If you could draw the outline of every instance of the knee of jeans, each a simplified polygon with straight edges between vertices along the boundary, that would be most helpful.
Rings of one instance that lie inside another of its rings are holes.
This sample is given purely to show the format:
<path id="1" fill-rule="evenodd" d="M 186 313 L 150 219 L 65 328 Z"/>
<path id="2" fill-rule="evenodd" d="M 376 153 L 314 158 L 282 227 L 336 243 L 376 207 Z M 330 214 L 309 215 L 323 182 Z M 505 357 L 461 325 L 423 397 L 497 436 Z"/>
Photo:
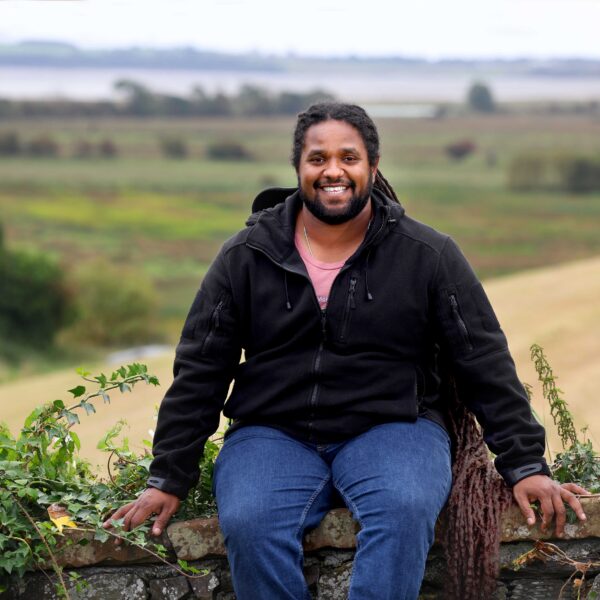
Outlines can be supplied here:
<path id="1" fill-rule="evenodd" d="M 270 524 L 272 520 L 272 516 L 271 512 L 260 506 L 249 502 L 239 502 L 235 506 L 223 508 L 219 507 L 219 525 L 225 537 L 253 541 L 268 534 L 271 529 Z"/>
<path id="2" fill-rule="evenodd" d="M 379 494 L 378 501 L 373 512 L 379 518 L 390 524 L 394 523 L 404 526 L 408 525 L 416 527 L 419 525 L 430 526 L 434 525 L 441 508 L 426 492 L 416 494 L 414 493 L 404 493 L 393 490 L 390 490 Z"/>

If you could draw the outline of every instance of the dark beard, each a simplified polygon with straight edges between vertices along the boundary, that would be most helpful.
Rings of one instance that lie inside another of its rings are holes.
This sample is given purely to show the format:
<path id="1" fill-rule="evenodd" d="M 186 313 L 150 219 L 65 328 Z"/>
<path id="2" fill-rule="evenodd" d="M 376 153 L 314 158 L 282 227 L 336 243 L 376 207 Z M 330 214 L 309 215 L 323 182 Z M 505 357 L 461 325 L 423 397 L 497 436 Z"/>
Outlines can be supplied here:
<path id="1" fill-rule="evenodd" d="M 373 186 L 373 176 L 370 174 L 368 183 L 364 193 L 360 195 L 355 194 L 355 185 L 351 184 L 353 194 L 349 203 L 343 212 L 330 212 L 318 199 L 314 200 L 308 199 L 303 192 L 299 185 L 299 194 L 305 207 L 309 210 L 314 217 L 329 225 L 338 225 L 349 221 L 359 215 L 367 204 L 370 198 Z"/>

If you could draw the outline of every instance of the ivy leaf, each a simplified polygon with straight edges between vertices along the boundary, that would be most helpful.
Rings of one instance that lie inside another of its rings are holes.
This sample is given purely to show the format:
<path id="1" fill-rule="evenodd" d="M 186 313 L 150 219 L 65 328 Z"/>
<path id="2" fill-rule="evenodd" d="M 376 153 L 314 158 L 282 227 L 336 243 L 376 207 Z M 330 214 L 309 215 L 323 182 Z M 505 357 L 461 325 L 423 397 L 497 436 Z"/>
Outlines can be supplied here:
<path id="1" fill-rule="evenodd" d="M 90 375 L 92 373 L 88 371 L 83 367 L 80 367 L 76 369 L 76 373 L 82 377 L 86 377 Z"/>
<path id="2" fill-rule="evenodd" d="M 104 403 L 110 403 L 110 397 L 108 393 L 103 389 L 102 388 L 99 392 L 102 398 Z"/>
<path id="3" fill-rule="evenodd" d="M 103 373 L 102 373 L 94 378 L 97 380 L 102 388 L 106 387 L 107 381 L 108 381 L 107 376 Z"/>
<path id="4" fill-rule="evenodd" d="M 156 386 L 160 385 L 159 382 L 158 378 L 154 376 L 150 376 L 148 379 L 148 383 L 152 384 L 152 385 Z"/>
<path id="5" fill-rule="evenodd" d="M 119 390 L 123 393 L 129 391 L 130 393 L 131 389 L 131 386 L 126 383 L 123 382 L 119 384 Z"/>
<path id="6" fill-rule="evenodd" d="M 62 400 L 58 399 L 53 401 L 53 407 L 57 410 L 64 409 L 65 407 L 64 403 Z"/>
<path id="7" fill-rule="evenodd" d="M 93 404 L 89 402 L 83 401 L 80 404 L 83 409 L 85 410 L 87 415 L 88 415 L 92 414 L 96 412 L 96 410 Z"/>
<path id="8" fill-rule="evenodd" d="M 94 535 L 94 540 L 98 541 L 102 543 L 106 542 L 111 537 L 108 531 L 104 529 L 100 528 L 97 528 Z"/>
<path id="9" fill-rule="evenodd" d="M 86 390 L 85 386 L 80 385 L 67 391 L 73 394 L 74 398 L 81 397 L 84 393 L 85 395 Z"/>
<path id="10" fill-rule="evenodd" d="M 69 425 L 79 424 L 80 422 L 78 415 L 72 411 L 65 410 L 60 414 L 66 418 Z"/>

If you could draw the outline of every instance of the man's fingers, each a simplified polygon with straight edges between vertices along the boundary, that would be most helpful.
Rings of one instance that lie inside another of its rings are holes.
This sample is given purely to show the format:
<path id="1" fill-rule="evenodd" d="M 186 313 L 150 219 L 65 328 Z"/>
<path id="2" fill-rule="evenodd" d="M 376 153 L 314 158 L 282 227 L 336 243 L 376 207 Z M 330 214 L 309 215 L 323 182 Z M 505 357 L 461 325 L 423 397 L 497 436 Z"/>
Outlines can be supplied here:
<path id="1" fill-rule="evenodd" d="M 113 527 L 113 522 L 123 517 L 133 506 L 136 502 L 132 502 L 125 505 L 120 508 L 107 519 L 105 521 L 103 524 L 103 528 L 109 528 Z"/>
<path id="2" fill-rule="evenodd" d="M 568 503 L 568 504 L 573 510 L 577 516 L 581 521 L 585 521 L 587 518 L 584 512 L 580 502 L 578 498 L 574 494 L 569 491 L 563 486 L 561 493 L 562 500 Z"/>
<path id="3" fill-rule="evenodd" d="M 552 495 L 544 495 L 540 500 L 540 506 L 542 514 L 542 520 L 541 527 L 542 531 L 546 531 L 548 526 L 552 522 L 555 513 Z"/>
<path id="4" fill-rule="evenodd" d="M 564 533 L 564 528 L 566 521 L 566 510 L 560 492 L 552 495 L 552 501 L 556 518 L 556 533 L 557 537 L 563 537 Z"/>
<path id="5" fill-rule="evenodd" d="M 530 505 L 527 495 L 516 491 L 513 493 L 519 507 L 529 526 L 533 526 L 535 523 L 535 513 Z"/>
<path id="6" fill-rule="evenodd" d="M 561 488 L 570 492 L 574 494 L 585 495 L 592 495 L 589 491 L 575 483 L 566 483 L 561 485 Z"/>
<path id="7" fill-rule="evenodd" d="M 162 508 L 153 525 L 152 530 L 152 535 L 160 535 L 167 525 L 171 517 L 175 512 L 172 507 L 165 504 Z"/>

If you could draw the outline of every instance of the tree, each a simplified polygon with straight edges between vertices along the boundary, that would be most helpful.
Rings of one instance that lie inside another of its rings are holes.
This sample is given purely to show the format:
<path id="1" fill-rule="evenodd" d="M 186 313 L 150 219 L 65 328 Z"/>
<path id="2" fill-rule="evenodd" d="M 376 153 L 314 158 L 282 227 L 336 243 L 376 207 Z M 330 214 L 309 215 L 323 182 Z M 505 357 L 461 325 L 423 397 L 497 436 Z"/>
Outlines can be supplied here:
<path id="1" fill-rule="evenodd" d="M 1 284 L 0 303 L 0 339 L 9 342 L 34 347 L 48 347 L 52 345 L 56 333 L 64 326 L 70 322 L 73 316 L 73 304 L 71 295 L 64 281 L 64 274 L 58 265 L 44 255 L 21 251 L 9 251 L 0 246 L 0 280 Z M 0 351 L 8 349 L 4 347 Z"/>
<path id="2" fill-rule="evenodd" d="M 480 82 L 474 82 L 468 90 L 467 99 L 467 104 L 470 109 L 476 112 L 487 113 L 491 113 L 495 111 L 496 107 L 491 90 L 488 86 Z"/>

